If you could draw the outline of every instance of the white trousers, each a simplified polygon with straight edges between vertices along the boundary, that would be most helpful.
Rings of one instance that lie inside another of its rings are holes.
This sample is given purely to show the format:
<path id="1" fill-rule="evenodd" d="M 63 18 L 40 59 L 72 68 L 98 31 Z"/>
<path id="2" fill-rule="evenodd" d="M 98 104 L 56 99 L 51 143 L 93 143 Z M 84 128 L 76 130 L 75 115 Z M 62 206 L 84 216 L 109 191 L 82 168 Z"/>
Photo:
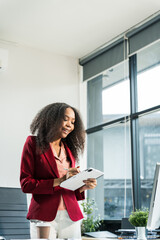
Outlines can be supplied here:
<path id="1" fill-rule="evenodd" d="M 56 218 L 51 222 L 39 221 L 35 221 L 31 222 L 30 226 L 31 232 L 31 237 L 32 239 L 36 239 L 37 237 L 37 225 L 38 227 L 43 226 L 50 226 L 50 230 L 49 239 L 52 240 L 58 238 L 72 238 L 81 239 L 81 220 L 75 222 L 71 220 L 66 210 L 59 210 L 57 213 Z"/>

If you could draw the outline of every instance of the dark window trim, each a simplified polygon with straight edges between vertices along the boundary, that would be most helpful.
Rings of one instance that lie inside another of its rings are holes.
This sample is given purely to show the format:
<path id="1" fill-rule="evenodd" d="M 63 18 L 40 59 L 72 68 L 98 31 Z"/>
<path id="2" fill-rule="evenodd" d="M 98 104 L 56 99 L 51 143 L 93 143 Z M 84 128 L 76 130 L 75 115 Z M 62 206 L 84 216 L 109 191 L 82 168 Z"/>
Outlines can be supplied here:
<path id="1" fill-rule="evenodd" d="M 131 154 L 132 174 L 132 190 L 133 206 L 133 210 L 138 209 L 140 209 L 141 206 L 140 205 L 141 200 L 140 195 L 141 194 L 140 189 L 140 161 L 138 145 L 139 147 L 139 142 L 138 131 L 139 133 L 138 124 L 138 118 L 137 114 L 136 117 L 133 118 L 131 117 L 130 125 L 131 139 Z M 137 86 L 137 57 L 138 56 L 134 55 L 129 59 L 129 63 L 130 83 L 130 98 L 131 112 L 131 116 L 136 113 L 138 108 Z"/>
<path id="2" fill-rule="evenodd" d="M 87 134 L 91 134 L 98 131 L 102 130 L 106 127 L 110 125 L 112 125 L 118 123 L 125 123 L 123 122 L 128 121 L 132 118 L 133 119 L 135 119 L 146 114 L 157 111 L 158 110 L 160 110 L 160 105 L 158 105 L 156 106 L 148 109 L 142 110 L 144 111 L 137 112 L 131 115 L 127 115 L 123 117 L 107 122 L 100 124 L 90 128 L 87 128 L 86 131 Z"/>

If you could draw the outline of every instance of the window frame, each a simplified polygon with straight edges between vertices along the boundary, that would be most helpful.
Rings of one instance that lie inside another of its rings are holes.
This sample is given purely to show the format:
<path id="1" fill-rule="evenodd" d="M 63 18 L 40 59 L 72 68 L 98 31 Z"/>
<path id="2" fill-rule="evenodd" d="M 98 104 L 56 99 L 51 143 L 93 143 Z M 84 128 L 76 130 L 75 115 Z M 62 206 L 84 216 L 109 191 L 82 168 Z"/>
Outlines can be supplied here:
<path id="1" fill-rule="evenodd" d="M 138 103 L 137 86 L 137 54 L 135 54 L 129 57 L 129 71 L 130 93 L 130 98 L 131 110 L 130 114 L 120 118 L 115 119 L 111 121 L 100 124 L 97 125 L 86 129 L 86 133 L 89 134 L 94 133 L 98 131 L 100 131 L 107 126 L 111 126 L 114 124 L 130 120 L 131 142 L 131 162 L 132 170 L 131 168 L 132 174 L 132 190 L 133 206 L 133 210 L 141 208 L 141 192 L 140 171 L 140 160 L 139 139 L 138 132 L 139 134 L 138 125 L 138 118 L 146 114 L 148 114 L 158 110 L 160 110 L 160 105 L 155 106 L 138 112 L 138 106 L 137 101 Z"/>

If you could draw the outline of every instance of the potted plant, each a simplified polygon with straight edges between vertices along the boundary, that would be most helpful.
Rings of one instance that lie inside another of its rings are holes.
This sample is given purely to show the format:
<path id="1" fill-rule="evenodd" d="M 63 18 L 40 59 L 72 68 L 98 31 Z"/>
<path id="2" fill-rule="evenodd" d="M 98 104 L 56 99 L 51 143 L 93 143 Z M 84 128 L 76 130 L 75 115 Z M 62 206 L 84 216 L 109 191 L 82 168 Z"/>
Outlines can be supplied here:
<path id="1" fill-rule="evenodd" d="M 101 224 L 102 220 L 101 220 L 99 215 L 95 217 L 92 215 L 93 211 L 97 211 L 99 209 L 97 209 L 95 201 L 92 199 L 87 198 L 83 203 L 81 203 L 83 209 L 84 217 L 83 222 L 82 220 L 81 231 L 82 235 L 86 232 L 93 232 L 97 231 L 99 227 Z"/>
<path id="2" fill-rule="evenodd" d="M 147 209 L 142 209 L 144 210 L 138 209 L 135 210 L 137 211 L 133 211 L 129 217 L 129 222 L 135 227 L 136 231 L 137 238 L 138 240 L 142 240 L 146 239 L 146 227 L 148 218 L 149 210 Z"/>

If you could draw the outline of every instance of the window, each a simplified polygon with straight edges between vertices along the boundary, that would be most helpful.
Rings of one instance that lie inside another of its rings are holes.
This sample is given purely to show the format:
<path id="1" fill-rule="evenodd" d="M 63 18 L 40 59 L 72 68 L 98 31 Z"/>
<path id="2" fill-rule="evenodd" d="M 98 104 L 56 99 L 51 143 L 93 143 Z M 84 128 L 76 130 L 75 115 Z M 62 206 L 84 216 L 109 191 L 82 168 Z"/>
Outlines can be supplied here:
<path id="1" fill-rule="evenodd" d="M 98 187 L 93 191 L 89 191 L 88 196 L 96 200 L 101 217 L 107 220 L 120 220 L 124 217 L 128 217 L 133 209 L 133 206 L 137 208 L 144 207 L 149 207 L 153 181 L 155 166 L 156 162 L 160 161 L 160 96 L 159 92 L 160 86 L 160 41 L 159 41 L 139 51 L 123 61 L 107 69 L 87 82 L 87 98 L 88 114 L 87 119 L 88 147 L 88 166 L 97 168 L 104 171 L 104 177 L 98 180 Z"/>
<path id="2" fill-rule="evenodd" d="M 156 111 L 158 112 L 152 113 L 146 114 L 146 115 L 139 118 L 139 132 L 138 136 L 139 140 L 140 158 L 140 173 L 141 193 L 141 205 L 144 207 L 149 207 L 152 189 L 155 167 L 157 162 L 160 162 L 160 111 Z"/>
<path id="3" fill-rule="evenodd" d="M 160 162 L 160 96 L 159 92 L 160 86 L 160 16 L 158 14 L 147 22 L 140 24 L 127 32 L 114 42 L 97 50 L 86 57 L 80 59 L 80 63 L 83 67 L 83 80 L 87 82 L 87 142 L 88 166 L 97 168 L 104 171 L 104 177 L 99 179 L 97 188 L 92 191 L 88 191 L 88 195 L 96 200 L 101 217 L 109 221 L 115 221 L 129 216 L 131 211 L 136 208 L 149 207 L 156 161 Z"/>
<path id="4" fill-rule="evenodd" d="M 112 126 L 107 127 L 104 129 L 88 135 L 88 165 L 100 169 L 104 172 L 104 178 L 98 179 L 98 184 L 96 190 L 89 192 L 89 197 L 95 199 L 99 209 L 101 217 L 106 220 L 115 219 L 121 219 L 124 215 L 128 215 L 132 209 L 131 179 L 130 140 L 130 131 L 129 124 L 119 123 Z M 124 150 L 127 149 L 127 151 Z"/>
<path id="5" fill-rule="evenodd" d="M 88 128 L 99 124 L 108 123 L 103 130 L 93 132 L 92 134 L 88 134 L 88 165 L 104 171 L 104 179 L 99 180 L 96 190 L 89 192 L 89 197 L 96 199 L 96 203 L 98 204 L 101 217 L 106 220 L 115 219 L 121 219 L 124 215 L 129 214 L 132 208 L 131 179 L 131 164 L 130 141 L 130 126 L 129 122 L 125 122 L 124 117 L 130 113 L 130 107 L 129 103 L 130 95 L 128 65 L 128 61 L 125 61 L 120 64 L 104 72 L 104 73 L 87 83 L 88 87 Z"/>
<path id="6" fill-rule="evenodd" d="M 141 51 L 137 54 L 137 72 L 138 72 L 137 76 L 138 106 L 138 111 L 141 111 L 150 108 L 160 104 L 160 96 L 159 92 L 160 86 L 160 77 L 159 79 L 160 73 L 160 44 L 158 43 L 157 43 Z"/>

